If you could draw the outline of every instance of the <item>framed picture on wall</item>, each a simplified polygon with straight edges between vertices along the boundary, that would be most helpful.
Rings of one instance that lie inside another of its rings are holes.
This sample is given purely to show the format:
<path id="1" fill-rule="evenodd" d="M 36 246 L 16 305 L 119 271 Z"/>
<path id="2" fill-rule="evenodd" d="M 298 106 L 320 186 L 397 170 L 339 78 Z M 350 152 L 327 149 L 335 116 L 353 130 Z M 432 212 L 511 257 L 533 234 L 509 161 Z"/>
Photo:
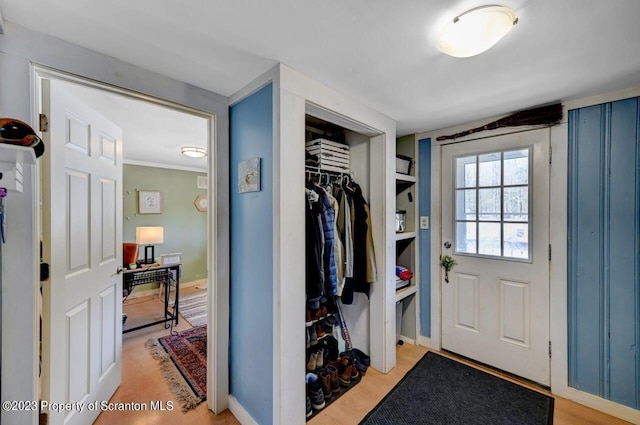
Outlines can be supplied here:
<path id="1" fill-rule="evenodd" d="M 158 191 L 147 191 L 139 190 L 139 214 L 158 214 L 162 212 L 161 207 L 161 193 Z"/>
<path id="2" fill-rule="evenodd" d="M 260 182 L 260 157 L 239 162 L 238 167 L 238 189 L 239 193 L 252 192 L 261 191 Z"/>

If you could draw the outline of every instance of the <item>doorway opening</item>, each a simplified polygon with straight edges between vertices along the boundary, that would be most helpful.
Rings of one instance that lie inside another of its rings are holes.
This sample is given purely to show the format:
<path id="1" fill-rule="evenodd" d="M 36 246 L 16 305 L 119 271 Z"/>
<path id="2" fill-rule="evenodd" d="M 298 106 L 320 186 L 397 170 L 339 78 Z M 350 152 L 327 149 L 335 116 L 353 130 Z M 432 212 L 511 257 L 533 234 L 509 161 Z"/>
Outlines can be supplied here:
<path id="1" fill-rule="evenodd" d="M 213 115 L 171 103 L 62 74 L 36 69 L 36 84 L 39 94 L 43 85 L 53 83 L 67 94 L 122 128 L 122 148 L 114 144 L 114 152 L 121 161 L 120 190 L 119 195 L 121 229 L 115 239 L 118 252 L 113 259 L 123 268 L 122 242 L 136 243 L 136 227 L 163 227 L 164 235 L 162 242 L 156 241 L 154 261 L 179 263 L 181 268 L 175 269 L 171 281 L 180 280 L 181 292 L 204 292 L 204 317 L 200 317 L 198 323 L 207 323 L 208 297 L 206 288 L 215 285 L 210 280 L 215 274 L 210 268 L 213 246 L 210 235 L 208 199 L 213 198 L 210 183 L 208 161 L 214 161 L 212 155 L 202 158 L 188 158 L 181 153 L 180 147 L 197 147 L 212 152 L 215 119 Z M 177 328 L 159 324 L 125 334 L 114 357 L 123 359 L 122 384 L 114 397 L 124 397 L 120 402 L 131 402 L 131 394 L 140 394 L 146 400 L 168 400 L 170 395 L 145 394 L 148 380 L 138 380 L 138 388 L 131 388 L 127 382 L 133 382 L 130 372 L 139 369 L 160 369 L 156 361 L 149 356 L 150 364 L 141 367 L 139 358 L 131 358 L 132 352 L 129 347 L 143 344 L 152 333 L 161 335 L 191 327 L 179 314 Z M 163 314 L 159 284 L 151 282 L 146 285 L 140 285 L 128 295 L 122 309 L 130 318 L 122 317 L 121 327 L 126 331 Z M 43 394 L 62 399 L 64 395 L 46 388 L 50 380 L 45 366 L 42 380 Z M 42 234 L 45 256 L 55 249 L 56 242 L 46 230 Z M 43 327 L 50 325 L 52 306 L 43 305 Z M 142 205 L 142 193 L 151 192 L 157 202 L 152 205 Z M 176 298 L 174 285 L 169 293 L 170 305 Z M 55 195 L 49 188 L 50 195 L 43 194 L 44 201 Z M 42 110 L 42 97 L 38 96 L 38 111 Z M 141 261 L 145 254 L 142 248 L 137 260 Z M 47 170 L 43 170 L 41 177 L 47 179 Z M 181 406 L 175 406 L 174 411 L 180 414 Z M 105 144 L 99 144 L 91 149 L 101 149 Z M 96 348 L 91 337 L 91 352 Z M 114 295 L 119 299 L 122 287 Z M 56 343 L 52 340 L 45 341 L 44 345 Z M 68 220 L 69 228 L 73 227 L 73 220 Z M 87 384 L 87 395 L 93 390 Z M 74 132 L 74 128 L 67 128 L 68 133 Z M 47 149 L 57 149 L 53 144 Z M 43 203 L 43 215 L 47 207 Z"/>

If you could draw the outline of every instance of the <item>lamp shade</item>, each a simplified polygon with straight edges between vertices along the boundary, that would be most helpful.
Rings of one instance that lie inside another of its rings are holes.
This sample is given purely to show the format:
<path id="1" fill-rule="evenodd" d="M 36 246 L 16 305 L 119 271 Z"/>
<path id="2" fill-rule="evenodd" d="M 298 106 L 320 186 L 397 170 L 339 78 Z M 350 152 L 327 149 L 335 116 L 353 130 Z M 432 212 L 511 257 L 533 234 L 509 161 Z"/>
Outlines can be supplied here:
<path id="1" fill-rule="evenodd" d="M 136 243 L 139 245 L 144 245 L 163 244 L 163 227 L 159 226 L 154 227 L 136 227 Z"/>
<path id="2" fill-rule="evenodd" d="M 508 33 L 519 20 L 509 7 L 490 5 L 488 6 L 481 6 L 470 10 L 456 17 L 443 28 L 438 37 L 437 48 L 442 52 L 455 57 L 468 57 L 477 55 L 489 49 Z"/>

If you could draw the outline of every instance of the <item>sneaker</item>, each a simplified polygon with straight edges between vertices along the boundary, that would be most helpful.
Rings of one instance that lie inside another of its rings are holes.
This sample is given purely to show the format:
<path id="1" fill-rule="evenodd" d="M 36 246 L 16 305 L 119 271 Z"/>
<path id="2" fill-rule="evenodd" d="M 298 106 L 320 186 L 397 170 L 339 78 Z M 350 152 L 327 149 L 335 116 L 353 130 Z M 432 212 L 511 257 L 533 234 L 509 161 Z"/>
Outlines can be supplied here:
<path id="1" fill-rule="evenodd" d="M 313 322 L 311 314 L 311 310 L 307 308 L 306 311 L 306 318 L 305 325 L 308 327 L 312 326 Z"/>
<path id="2" fill-rule="evenodd" d="M 311 402 L 309 397 L 307 394 L 306 401 L 306 418 L 309 418 L 313 413 Z"/>
<path id="3" fill-rule="evenodd" d="M 306 380 L 308 393 L 313 409 L 319 410 L 325 407 L 325 401 L 322 388 L 321 382 L 317 375 L 313 373 L 306 373 Z"/>
<path id="4" fill-rule="evenodd" d="M 318 338 L 323 338 L 326 334 L 322 325 L 321 324 L 317 324 L 316 327 L 316 334 Z"/>

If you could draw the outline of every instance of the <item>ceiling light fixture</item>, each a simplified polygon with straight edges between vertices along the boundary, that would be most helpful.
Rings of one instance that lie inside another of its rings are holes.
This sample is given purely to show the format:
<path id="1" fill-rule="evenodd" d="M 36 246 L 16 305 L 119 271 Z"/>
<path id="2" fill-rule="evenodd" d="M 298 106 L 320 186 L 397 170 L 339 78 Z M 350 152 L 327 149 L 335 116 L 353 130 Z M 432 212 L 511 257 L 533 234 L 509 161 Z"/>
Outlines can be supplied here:
<path id="1" fill-rule="evenodd" d="M 203 148 L 197 147 L 182 147 L 181 149 L 181 153 L 186 156 L 194 158 L 201 158 L 207 156 L 207 150 Z"/>
<path id="2" fill-rule="evenodd" d="M 511 30 L 518 20 L 513 10 L 503 6 L 487 5 L 471 9 L 457 16 L 443 28 L 438 38 L 437 49 L 444 53 L 456 57 L 471 57 L 486 51 L 494 45 Z"/>

